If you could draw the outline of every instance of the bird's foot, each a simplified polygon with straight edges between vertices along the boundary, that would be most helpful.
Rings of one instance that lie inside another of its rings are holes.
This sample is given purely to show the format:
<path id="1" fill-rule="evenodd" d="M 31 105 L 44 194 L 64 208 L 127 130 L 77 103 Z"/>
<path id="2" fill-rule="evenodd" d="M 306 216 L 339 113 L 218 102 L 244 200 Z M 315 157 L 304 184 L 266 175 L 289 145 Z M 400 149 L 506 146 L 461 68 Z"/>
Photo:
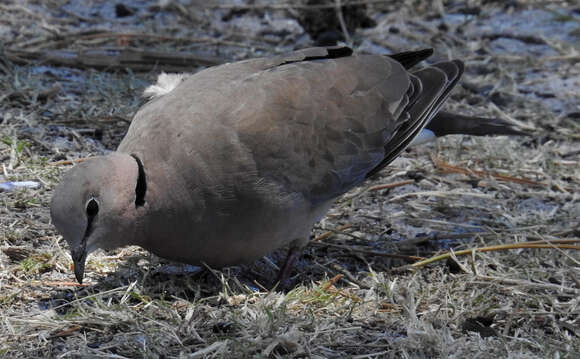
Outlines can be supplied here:
<path id="1" fill-rule="evenodd" d="M 297 260 L 301 254 L 301 248 L 293 246 L 292 245 L 289 249 L 288 253 L 283 265 L 280 268 L 275 287 L 277 289 L 284 292 L 291 289 L 290 276 L 291 273 Z"/>

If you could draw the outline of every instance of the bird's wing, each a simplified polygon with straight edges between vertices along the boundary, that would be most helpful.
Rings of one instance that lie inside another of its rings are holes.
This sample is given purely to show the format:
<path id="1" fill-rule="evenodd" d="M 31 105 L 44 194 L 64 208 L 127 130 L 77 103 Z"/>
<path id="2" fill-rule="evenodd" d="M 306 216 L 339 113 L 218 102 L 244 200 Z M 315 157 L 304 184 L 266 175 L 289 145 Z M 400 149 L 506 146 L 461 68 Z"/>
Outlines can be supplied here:
<path id="1" fill-rule="evenodd" d="M 302 193 L 314 203 L 328 200 L 341 194 L 390 163 L 411 141 L 436 112 L 461 74 L 462 66 L 460 62 L 445 62 L 410 74 L 399 62 L 387 57 L 375 55 L 350 56 L 349 52 L 340 57 L 308 57 L 293 61 L 276 61 L 276 65 L 247 77 L 239 84 L 240 96 L 247 96 L 246 100 L 234 96 L 229 100 L 242 105 L 228 116 L 235 119 L 236 132 L 242 144 L 252 152 L 259 175 L 268 180 L 279 183 L 289 191 Z"/>

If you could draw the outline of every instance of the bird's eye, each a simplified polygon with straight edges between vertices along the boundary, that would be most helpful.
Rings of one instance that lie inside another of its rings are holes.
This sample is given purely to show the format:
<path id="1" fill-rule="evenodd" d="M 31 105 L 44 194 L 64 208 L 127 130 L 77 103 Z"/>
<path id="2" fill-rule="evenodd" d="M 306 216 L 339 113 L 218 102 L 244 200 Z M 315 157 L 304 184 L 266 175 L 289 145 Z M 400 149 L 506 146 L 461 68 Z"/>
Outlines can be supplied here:
<path id="1" fill-rule="evenodd" d="M 99 205 L 97 201 L 93 198 L 92 198 L 87 202 L 86 207 L 86 213 L 88 217 L 92 217 L 96 216 L 99 210 Z"/>

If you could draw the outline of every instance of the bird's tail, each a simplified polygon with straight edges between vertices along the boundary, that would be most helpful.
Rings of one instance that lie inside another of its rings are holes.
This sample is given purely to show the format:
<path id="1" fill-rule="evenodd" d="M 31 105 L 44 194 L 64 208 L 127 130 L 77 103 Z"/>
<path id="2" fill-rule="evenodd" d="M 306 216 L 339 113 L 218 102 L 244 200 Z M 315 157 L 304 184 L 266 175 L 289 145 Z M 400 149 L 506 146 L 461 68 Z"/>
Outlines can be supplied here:
<path id="1" fill-rule="evenodd" d="M 435 133 L 435 137 L 439 137 L 452 134 L 462 134 L 475 136 L 498 135 L 507 135 L 530 136 L 531 134 L 523 131 L 510 122 L 495 118 L 487 118 L 466 116 L 443 111 L 439 111 L 425 127 Z"/>

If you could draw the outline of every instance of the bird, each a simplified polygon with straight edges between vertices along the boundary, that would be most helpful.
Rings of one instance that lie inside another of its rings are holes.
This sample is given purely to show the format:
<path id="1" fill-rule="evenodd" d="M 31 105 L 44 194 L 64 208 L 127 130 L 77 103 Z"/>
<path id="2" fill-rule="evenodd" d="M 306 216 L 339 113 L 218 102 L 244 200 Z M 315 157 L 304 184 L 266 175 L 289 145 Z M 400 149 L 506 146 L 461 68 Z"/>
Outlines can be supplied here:
<path id="1" fill-rule="evenodd" d="M 432 48 L 387 55 L 356 54 L 349 46 L 306 48 L 282 55 L 244 60 L 208 68 L 193 74 L 174 77 L 173 85 L 152 90 L 155 95 L 138 110 L 117 150 L 106 155 L 94 157 L 69 169 L 54 190 L 50 208 L 52 223 L 69 245 L 76 278 L 82 284 L 87 255 L 97 249 L 111 249 L 136 244 L 160 257 L 183 263 L 221 267 L 251 262 L 283 247 L 288 247 L 288 254 L 280 269 L 278 281 L 286 281 L 309 238 L 313 225 L 323 217 L 338 197 L 372 177 L 391 162 L 425 129 L 437 135 L 473 130 L 474 134 L 522 134 L 505 121 L 455 115 L 440 109 L 465 70 L 461 60 L 444 61 L 413 70 L 414 66 L 433 54 Z"/>

